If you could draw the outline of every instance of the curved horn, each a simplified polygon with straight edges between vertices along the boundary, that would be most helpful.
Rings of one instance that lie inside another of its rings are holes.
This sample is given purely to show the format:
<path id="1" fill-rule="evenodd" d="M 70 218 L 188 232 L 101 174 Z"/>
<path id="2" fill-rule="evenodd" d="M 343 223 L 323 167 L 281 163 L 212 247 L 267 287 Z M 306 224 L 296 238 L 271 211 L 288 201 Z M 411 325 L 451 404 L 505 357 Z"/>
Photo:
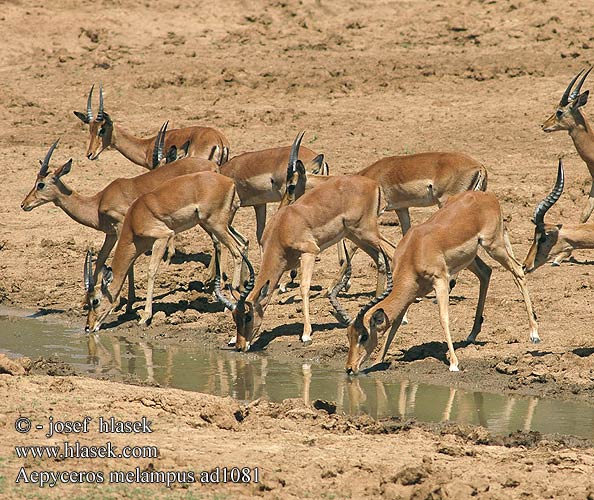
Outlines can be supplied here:
<path id="1" fill-rule="evenodd" d="M 97 120 L 101 122 L 104 118 L 104 113 L 103 94 L 102 85 L 100 82 L 99 106 L 99 112 L 98 110 Z"/>
<path id="2" fill-rule="evenodd" d="M 300 145 L 305 132 L 306 131 L 301 131 L 297 136 L 292 145 L 288 166 L 288 175 L 294 170 L 298 157 Z"/>
<path id="3" fill-rule="evenodd" d="M 167 120 L 162 126 L 159 131 L 156 138 L 154 147 L 153 152 L 152 162 L 153 168 L 156 168 L 162 159 L 163 157 L 163 150 L 165 139 L 165 135 L 168 124 Z"/>
<path id="4" fill-rule="evenodd" d="M 569 102 L 569 97 L 573 86 L 578 77 L 582 74 L 583 70 L 580 70 L 580 71 L 570 82 L 563 94 L 559 104 L 561 106 L 566 106 Z"/>
<path id="5" fill-rule="evenodd" d="M 94 84 L 93 84 L 90 90 L 87 101 L 87 121 L 90 122 L 93 120 L 92 107 L 92 96 L 94 88 Z"/>
<path id="6" fill-rule="evenodd" d="M 329 295 L 329 299 L 337 314 L 338 318 L 343 324 L 347 325 L 351 323 L 352 319 L 344 308 L 340 304 L 337 299 L 337 296 L 340 291 L 345 288 L 346 285 L 351 277 L 352 270 L 350 257 L 347 250 L 345 251 L 346 257 L 346 262 L 347 266 L 344 274 L 341 280 L 331 291 Z"/>
<path id="7" fill-rule="evenodd" d="M 386 288 L 382 294 L 378 297 L 374 297 L 371 301 L 360 310 L 354 322 L 362 322 L 364 316 L 372 307 L 380 302 L 384 299 L 391 293 L 393 286 L 392 274 L 390 270 L 389 262 L 388 258 L 383 249 L 380 249 L 380 253 L 384 261 L 386 268 Z"/>
<path id="8" fill-rule="evenodd" d="M 93 251 L 89 249 L 86 255 L 84 267 L 84 286 L 86 292 L 89 292 L 94 288 L 95 284 L 93 281 L 93 267 L 92 263 L 93 257 Z"/>
<path id="9" fill-rule="evenodd" d="M 555 204 L 562 194 L 564 186 L 564 175 L 562 159 L 559 159 L 557 178 L 553 189 L 546 198 L 541 201 L 535 209 L 533 221 L 537 226 L 544 225 L 544 217 L 547 211 Z"/>
<path id="10" fill-rule="evenodd" d="M 226 308 L 232 311 L 236 308 L 236 304 L 230 300 L 225 297 L 221 290 L 221 275 L 219 259 L 219 252 L 215 249 L 214 257 L 215 261 L 215 271 L 214 288 L 214 292 L 215 296 L 219 302 L 223 304 Z"/>
<path id="11" fill-rule="evenodd" d="M 46 177 L 48 173 L 49 167 L 49 163 L 52 155 L 57 146 L 60 139 L 58 138 L 53 144 L 48 151 L 43 161 L 39 162 L 41 163 L 41 167 L 38 175 L 42 177 Z"/>
<path id="12" fill-rule="evenodd" d="M 253 267 L 251 263 L 246 255 L 242 253 L 242 258 L 245 262 L 248 268 L 250 276 L 248 282 L 245 286 L 238 300 L 237 305 L 244 303 L 249 293 L 253 290 L 255 283 L 255 275 Z"/>
<path id="13" fill-rule="evenodd" d="M 577 98 L 581 91 L 582 86 L 586 79 L 588 75 L 591 72 L 592 68 L 591 66 L 582 77 L 580 81 L 575 88 L 568 97 L 569 101 L 573 101 Z"/>

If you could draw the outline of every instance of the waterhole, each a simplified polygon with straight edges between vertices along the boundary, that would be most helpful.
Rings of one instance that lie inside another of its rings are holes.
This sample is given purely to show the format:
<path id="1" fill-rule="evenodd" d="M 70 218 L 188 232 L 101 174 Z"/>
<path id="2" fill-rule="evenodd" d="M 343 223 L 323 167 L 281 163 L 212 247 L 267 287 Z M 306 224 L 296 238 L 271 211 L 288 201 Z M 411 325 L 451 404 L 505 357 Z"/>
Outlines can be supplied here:
<path id="1" fill-rule="evenodd" d="M 12 356 L 53 357 L 70 364 L 83 375 L 152 384 L 224 396 L 232 396 L 244 403 L 262 397 L 276 402 L 288 398 L 303 398 L 307 403 L 319 399 L 333 402 L 338 412 L 356 415 L 367 414 L 375 418 L 399 416 L 430 422 L 449 421 L 466 424 L 478 424 L 497 434 L 505 434 L 518 430 L 534 430 L 546 433 L 569 434 L 594 439 L 594 407 L 583 403 L 533 397 L 532 398 L 463 390 L 450 387 L 416 383 L 405 380 L 385 382 L 371 375 L 349 378 L 342 370 L 318 364 L 276 360 L 263 353 L 246 354 L 198 346 L 173 346 L 127 340 L 124 336 L 102 335 L 88 335 L 61 325 L 26 317 L 5 316 L 0 310 L 0 351 Z"/>

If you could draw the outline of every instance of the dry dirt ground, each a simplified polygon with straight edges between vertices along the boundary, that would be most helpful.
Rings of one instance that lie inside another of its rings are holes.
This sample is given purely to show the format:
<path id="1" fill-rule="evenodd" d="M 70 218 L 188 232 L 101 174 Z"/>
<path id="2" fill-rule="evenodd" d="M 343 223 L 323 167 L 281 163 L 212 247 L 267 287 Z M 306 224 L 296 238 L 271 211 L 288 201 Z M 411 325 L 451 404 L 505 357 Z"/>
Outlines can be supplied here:
<path id="1" fill-rule="evenodd" d="M 530 220 L 534 207 L 552 186 L 558 156 L 565 157 L 567 190 L 548 216 L 551 221 L 576 222 L 590 187 L 589 175 L 566 133 L 544 134 L 539 126 L 552 112 L 571 76 L 594 61 L 594 38 L 589 7 L 581 2 L 505 0 L 451 2 L 424 0 L 377 2 L 286 0 L 277 2 L 75 1 L 42 2 L 4 1 L 0 13 L 0 177 L 4 194 L 0 198 L 0 302 L 4 305 L 42 309 L 82 328 L 82 268 L 85 249 L 100 246 L 102 235 L 70 220 L 58 207 L 47 205 L 26 214 L 18 208 L 22 199 L 33 185 L 40 160 L 56 137 L 62 137 L 52 165 L 56 167 L 72 157 L 73 167 L 65 182 L 83 194 L 93 194 L 112 179 L 144 172 L 113 150 L 104 152 L 96 163 L 85 160 L 88 132 L 71 111 L 83 110 L 91 83 L 104 83 L 106 108 L 113 119 L 138 135 L 152 135 L 167 118 L 172 126 L 203 124 L 221 129 L 230 140 L 232 154 L 290 143 L 299 129 L 307 129 L 304 145 L 325 154 L 333 174 L 352 173 L 384 156 L 433 150 L 464 150 L 489 168 L 489 187 L 500 199 L 516 255 L 524 258 L 533 230 Z M 462 273 L 451 299 L 450 317 L 463 372 L 450 375 L 436 306 L 430 298 L 414 306 L 391 348 L 390 368 L 373 376 L 389 378 L 404 374 L 414 379 L 483 389 L 589 400 L 594 393 L 592 317 L 594 259 L 587 250 L 559 268 L 543 267 L 527 281 L 538 317 L 542 344 L 530 345 L 525 310 L 510 276 L 487 258 L 494 267 L 479 344 L 467 346 L 462 342 L 470 329 L 479 287 L 473 275 Z M 263 466 L 278 461 L 278 476 L 269 476 L 261 494 L 280 497 L 279 481 L 303 485 L 303 477 L 320 477 L 320 465 L 330 460 L 328 476 L 319 489 L 306 481 L 312 496 L 330 496 L 411 495 L 390 479 L 402 465 L 416 465 L 437 478 L 449 470 L 454 478 L 472 468 L 477 488 L 508 470 L 522 475 L 522 491 L 534 497 L 583 496 L 570 486 L 578 483 L 570 469 L 593 470 L 579 452 L 569 468 L 549 448 L 532 450 L 496 448 L 457 457 L 435 453 L 440 438 L 424 427 L 391 436 L 328 433 L 307 416 L 305 426 L 286 417 L 303 471 L 293 466 L 294 455 L 269 439 L 271 423 L 264 410 L 256 442 L 246 431 L 237 431 L 247 448 L 230 446 L 223 452 L 247 459 L 255 449 Z M 158 277 L 155 310 L 167 314 L 161 324 L 147 329 L 128 328 L 134 319 L 123 317 L 111 324 L 132 336 L 153 337 L 166 328 L 180 338 L 223 346 L 233 330 L 231 318 L 202 289 L 210 240 L 196 228 L 178 238 L 178 256 Z M 331 314 L 327 299 L 313 299 L 314 342 L 306 348 L 297 341 L 301 328 L 300 303 L 272 304 L 266 313 L 260 345 L 273 354 L 343 364 L 346 352 L 344 332 Z M 361 254 L 354 260 L 353 287 L 342 299 L 346 308 L 354 314 L 374 289 L 375 271 Z M 106 396 L 91 403 L 108 408 L 112 400 L 124 401 L 143 391 L 76 380 L 72 391 L 86 402 L 85 391 Z M 52 380 L 5 380 L 10 411 L 31 387 L 44 392 Z M 327 287 L 336 274 L 334 249 L 324 253 L 314 276 L 314 291 Z M 213 425 L 200 443 L 205 453 L 236 434 Z M 253 210 L 240 210 L 234 225 L 255 241 Z M 559 461 L 554 483 L 523 471 L 532 468 L 546 473 L 548 460 Z M 317 475 L 307 469 L 308 455 L 321 446 L 333 447 L 332 457 L 312 456 Z M 400 231 L 388 213 L 381 228 L 389 238 L 400 239 Z M 143 298 L 146 257 L 137 266 L 138 295 Z M 517 487 L 489 493 L 502 498 L 521 495 Z M 157 437 L 165 442 L 179 443 L 172 427 Z M 159 397 L 200 400 L 200 396 L 159 392 Z M 432 210 L 413 210 L 413 223 L 420 223 Z M 132 414 L 146 408 L 128 402 L 121 407 Z M 251 258 L 258 269 L 259 254 L 252 244 Z M 198 443 L 201 433 L 183 432 Z M 464 437 L 459 447 L 474 450 Z M 353 484 L 353 478 L 370 477 L 369 481 Z M 217 465 L 205 458 L 200 467 Z M 531 487 L 531 481 L 541 481 L 541 489 Z M 288 493 L 299 496 L 297 485 Z M 39 411 L 50 409 L 43 400 Z M 3 435 L 11 428 L 4 420 Z"/>

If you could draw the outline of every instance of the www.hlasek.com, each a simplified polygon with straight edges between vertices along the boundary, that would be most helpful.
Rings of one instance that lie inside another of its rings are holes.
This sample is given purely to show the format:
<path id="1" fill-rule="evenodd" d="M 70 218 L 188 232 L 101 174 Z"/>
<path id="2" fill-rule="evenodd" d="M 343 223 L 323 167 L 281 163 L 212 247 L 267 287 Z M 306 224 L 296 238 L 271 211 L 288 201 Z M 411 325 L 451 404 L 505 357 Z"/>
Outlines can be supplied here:
<path id="1" fill-rule="evenodd" d="M 259 483 L 259 469 L 255 467 L 217 467 L 212 470 L 196 472 L 192 470 L 172 471 L 162 471 L 154 470 L 151 463 L 148 467 L 136 467 L 130 470 L 122 470 L 116 467 L 110 472 L 86 470 L 33 470 L 21 466 L 15 479 L 15 484 L 32 484 L 52 488 L 59 484 L 81 484 L 85 483 L 100 484 L 140 484 L 157 483 L 169 487 L 174 484 L 209 483 Z M 159 459 L 159 448 L 153 445 L 116 447 L 111 441 L 101 445 L 89 445 L 76 441 L 65 441 L 59 445 L 15 446 L 15 455 L 20 459 L 63 461 L 78 459 Z M 98 418 L 97 432 L 101 434 L 129 434 L 152 433 L 152 422 L 143 417 L 137 421 L 119 421 L 112 417 L 108 419 Z M 55 421 L 49 416 L 47 432 L 42 435 L 47 438 L 57 435 L 84 434 L 90 432 L 91 416 L 78 421 Z M 40 431 L 44 430 L 44 424 L 35 425 L 26 417 L 19 417 L 15 422 L 15 429 L 23 435 L 34 429 Z"/>

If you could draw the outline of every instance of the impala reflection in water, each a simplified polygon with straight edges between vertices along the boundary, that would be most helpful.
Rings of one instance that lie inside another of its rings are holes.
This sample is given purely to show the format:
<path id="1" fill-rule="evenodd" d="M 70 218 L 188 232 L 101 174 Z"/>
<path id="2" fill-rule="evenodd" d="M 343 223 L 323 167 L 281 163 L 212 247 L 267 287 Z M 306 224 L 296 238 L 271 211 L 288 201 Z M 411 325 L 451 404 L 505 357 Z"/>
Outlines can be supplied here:
<path id="1" fill-rule="evenodd" d="M 137 342 L 120 335 L 83 335 L 77 330 L 66 330 L 60 326 L 29 319 L 0 316 L 0 329 L 3 333 L 1 351 L 11 355 L 54 357 L 73 365 L 78 372 L 91 376 L 156 384 L 164 388 L 175 388 L 233 397 L 245 403 L 260 398 L 275 401 L 298 397 L 308 404 L 320 399 L 335 403 L 338 413 L 357 415 L 367 414 L 375 418 L 413 418 L 423 421 L 482 425 L 495 433 L 508 433 L 517 430 L 536 430 L 546 433 L 573 434 L 594 439 L 594 407 L 582 403 L 467 391 L 455 388 L 415 383 L 407 380 L 385 381 L 374 375 L 347 377 L 340 366 L 334 368 L 311 362 L 279 361 L 261 353 L 242 354 L 231 350 L 210 349 L 203 346 L 170 346 L 143 341 Z"/>

